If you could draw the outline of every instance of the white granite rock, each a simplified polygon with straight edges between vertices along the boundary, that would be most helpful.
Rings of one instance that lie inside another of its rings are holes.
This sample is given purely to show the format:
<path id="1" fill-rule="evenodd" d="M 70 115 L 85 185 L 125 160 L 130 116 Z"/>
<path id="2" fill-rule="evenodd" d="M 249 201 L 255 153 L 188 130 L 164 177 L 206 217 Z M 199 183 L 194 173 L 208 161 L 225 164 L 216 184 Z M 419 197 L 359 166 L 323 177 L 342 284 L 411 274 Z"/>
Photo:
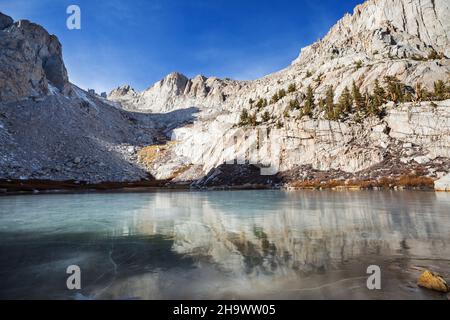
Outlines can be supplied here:
<path id="1" fill-rule="evenodd" d="M 447 175 L 443 177 L 436 181 L 435 180 L 435 185 L 434 187 L 436 191 L 450 191 L 450 174 L 447 174 Z"/>

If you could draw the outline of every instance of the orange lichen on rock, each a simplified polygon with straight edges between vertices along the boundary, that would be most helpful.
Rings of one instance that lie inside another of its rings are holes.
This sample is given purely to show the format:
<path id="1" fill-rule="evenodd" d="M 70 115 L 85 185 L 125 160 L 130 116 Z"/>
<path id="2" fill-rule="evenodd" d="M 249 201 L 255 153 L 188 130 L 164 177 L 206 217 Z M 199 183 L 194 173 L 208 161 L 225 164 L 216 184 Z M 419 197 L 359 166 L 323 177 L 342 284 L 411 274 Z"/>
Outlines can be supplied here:
<path id="1" fill-rule="evenodd" d="M 145 147 L 138 151 L 138 162 L 144 165 L 149 166 L 154 162 L 165 155 L 175 143 L 174 141 L 170 141 L 163 145 L 153 145 Z"/>

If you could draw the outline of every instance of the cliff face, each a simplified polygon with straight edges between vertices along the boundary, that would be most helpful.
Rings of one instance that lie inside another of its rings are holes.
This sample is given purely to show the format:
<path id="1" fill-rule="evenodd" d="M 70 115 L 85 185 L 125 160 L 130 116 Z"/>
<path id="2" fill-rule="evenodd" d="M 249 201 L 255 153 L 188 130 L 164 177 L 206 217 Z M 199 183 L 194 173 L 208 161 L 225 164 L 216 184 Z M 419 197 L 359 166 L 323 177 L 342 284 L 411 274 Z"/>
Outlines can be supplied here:
<path id="1" fill-rule="evenodd" d="M 449 22 L 450 14 L 450 4 L 444 0 L 370 0 L 354 8 L 353 15 L 347 14 L 336 24 L 322 40 L 304 49 L 294 64 L 305 64 L 317 59 L 324 60 L 359 54 L 361 58 L 368 59 L 373 58 L 377 55 L 387 55 L 393 58 L 425 57 L 433 50 L 444 53 L 447 57 L 450 56 L 450 26 Z"/>
<path id="2" fill-rule="evenodd" d="M 55 88 L 64 94 L 70 94 L 70 89 L 67 72 L 62 57 L 61 44 L 55 36 L 51 35 L 43 28 L 26 20 L 22 20 L 14 23 L 10 17 L 6 16 L 0 12 L 0 99 L 2 102 L 17 101 L 29 97 L 37 97 L 46 94 Z"/>
<path id="3" fill-rule="evenodd" d="M 289 108 L 290 101 L 296 100 L 303 106 L 308 85 L 316 92 L 316 105 L 331 85 L 335 91 L 335 103 L 345 87 L 351 88 L 354 81 L 360 88 L 361 92 L 372 91 L 376 79 L 382 83 L 385 76 L 394 76 L 413 93 L 418 82 L 431 91 L 436 80 L 448 81 L 450 73 L 450 3 L 442 0 L 433 1 L 380 0 L 367 2 L 356 7 L 352 15 L 346 14 L 323 39 L 303 49 L 299 57 L 286 69 L 254 81 L 236 81 L 198 76 L 192 80 L 178 73 L 171 74 L 145 91 L 121 96 L 120 89 L 111 92 L 110 99 L 123 102 L 124 108 L 146 112 L 165 112 L 191 106 L 200 108 L 197 120 L 192 126 L 175 129 L 172 136 L 174 142 L 164 156 L 148 165 L 148 169 L 157 177 L 166 178 L 183 169 L 178 180 L 199 178 L 208 173 L 208 182 L 224 173 L 215 169 L 225 162 L 250 163 L 275 167 L 273 172 L 288 171 L 301 167 L 317 170 L 339 172 L 336 177 L 349 177 L 347 173 L 367 172 L 372 167 L 385 164 L 389 176 L 389 167 L 396 163 L 405 168 L 421 165 L 434 177 L 440 177 L 449 169 L 450 141 L 449 102 L 419 102 L 396 105 L 389 103 L 384 105 L 385 115 L 381 117 L 367 117 L 363 120 L 330 121 L 323 119 L 323 113 L 316 108 L 312 117 L 301 117 L 299 111 Z M 255 113 L 257 126 L 237 126 L 240 112 L 245 108 Z M 287 91 L 286 96 L 255 109 L 255 104 L 260 98 L 268 100 L 281 89 Z M 297 177 L 310 177 L 307 170 Z M 293 93 L 287 90 L 290 85 L 296 85 Z M 263 121 L 264 112 L 269 114 L 269 120 Z"/>

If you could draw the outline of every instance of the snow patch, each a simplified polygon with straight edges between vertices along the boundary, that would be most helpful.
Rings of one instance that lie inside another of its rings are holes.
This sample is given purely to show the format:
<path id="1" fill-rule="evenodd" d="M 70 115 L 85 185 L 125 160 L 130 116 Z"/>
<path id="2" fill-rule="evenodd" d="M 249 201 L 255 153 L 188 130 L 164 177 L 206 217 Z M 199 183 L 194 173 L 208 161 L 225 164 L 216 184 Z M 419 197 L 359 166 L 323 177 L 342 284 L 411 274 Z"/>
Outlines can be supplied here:
<path id="1" fill-rule="evenodd" d="M 89 98 L 85 91 L 76 86 L 72 86 L 74 92 L 76 97 L 86 102 L 97 111 L 98 114 L 99 110 L 96 104 L 90 99 Z"/>
<path id="2" fill-rule="evenodd" d="M 50 83 L 48 83 L 48 90 L 49 90 L 47 95 L 56 95 L 60 93 L 60 90 L 54 86 Z"/>

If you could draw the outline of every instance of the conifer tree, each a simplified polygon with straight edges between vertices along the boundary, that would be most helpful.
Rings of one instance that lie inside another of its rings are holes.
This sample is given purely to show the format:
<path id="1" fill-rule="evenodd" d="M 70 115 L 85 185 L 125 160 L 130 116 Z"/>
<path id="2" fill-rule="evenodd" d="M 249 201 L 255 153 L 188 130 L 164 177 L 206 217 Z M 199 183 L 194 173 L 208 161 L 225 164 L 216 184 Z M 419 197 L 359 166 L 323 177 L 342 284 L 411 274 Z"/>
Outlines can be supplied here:
<path id="1" fill-rule="evenodd" d="M 288 93 L 292 93 L 296 91 L 296 85 L 294 84 L 290 84 L 288 88 Z"/>
<path id="2" fill-rule="evenodd" d="M 429 94 L 426 88 L 419 82 L 417 82 L 415 88 L 415 101 L 418 102 L 425 101 L 429 99 Z"/>
<path id="3" fill-rule="evenodd" d="M 247 109 L 244 108 L 241 113 L 240 117 L 240 121 L 239 123 L 241 126 L 246 125 L 247 125 L 249 121 L 249 117 Z"/>
<path id="4" fill-rule="evenodd" d="M 351 94 L 347 86 L 346 86 L 343 91 L 340 97 L 338 103 L 340 113 L 341 112 L 347 114 L 351 112 L 352 105 L 353 103 L 353 99 Z"/>
<path id="5" fill-rule="evenodd" d="M 387 76 L 385 77 L 385 81 L 387 88 L 388 99 L 396 103 L 401 102 L 404 100 L 404 85 L 400 83 L 400 81 L 395 77 L 391 76 Z"/>
<path id="6" fill-rule="evenodd" d="M 249 124 L 253 126 L 256 126 L 257 124 L 257 117 L 256 112 L 252 114 L 249 118 Z"/>
<path id="7" fill-rule="evenodd" d="M 305 100 L 305 104 L 303 110 L 303 115 L 311 116 L 312 114 L 312 110 L 313 110 L 315 106 L 314 101 L 314 93 L 312 88 L 310 85 L 307 87 L 307 91 Z"/>
<path id="8" fill-rule="evenodd" d="M 371 95 L 369 99 L 368 106 L 368 111 L 369 115 L 374 116 L 380 115 L 381 111 L 380 112 L 380 107 L 378 104 L 376 99 L 374 95 Z"/>
<path id="9" fill-rule="evenodd" d="M 265 111 L 262 115 L 262 121 L 264 122 L 268 122 L 270 119 L 270 115 L 268 111 Z"/>
<path id="10" fill-rule="evenodd" d="M 258 111 L 266 107 L 267 105 L 267 100 L 265 99 L 260 98 L 257 102 L 256 105 L 256 107 Z"/>
<path id="11" fill-rule="evenodd" d="M 281 99 L 286 96 L 286 91 L 284 89 L 280 89 L 278 92 L 278 99 Z"/>
<path id="12" fill-rule="evenodd" d="M 365 102 L 363 97 L 360 91 L 360 89 L 353 80 L 352 88 L 352 92 L 353 102 L 355 107 L 357 111 L 363 111 Z"/>
<path id="13" fill-rule="evenodd" d="M 386 93 L 383 87 L 380 86 L 378 79 L 376 79 L 374 83 L 373 96 L 373 100 L 374 106 L 376 106 L 378 108 L 382 106 L 386 101 Z"/>
<path id="14" fill-rule="evenodd" d="M 335 115 L 334 113 L 335 109 L 334 100 L 334 91 L 332 86 L 329 86 L 326 93 L 325 104 L 325 110 L 326 118 L 330 120 L 334 120 L 335 119 Z"/>
<path id="15" fill-rule="evenodd" d="M 437 80 L 439 81 L 434 82 L 434 99 L 437 100 L 444 100 L 445 98 L 445 92 L 446 90 L 444 82 L 441 80 Z"/>
<path id="16" fill-rule="evenodd" d="M 291 110 L 300 109 L 300 105 L 297 99 L 294 99 L 290 101 L 289 104 L 289 109 Z"/>
<path id="17" fill-rule="evenodd" d="M 324 98 L 320 98 L 318 104 L 319 108 L 321 111 L 325 111 L 326 113 L 326 103 Z"/>
<path id="18" fill-rule="evenodd" d="M 276 93 L 272 96 L 271 100 L 271 104 L 275 103 L 280 99 L 278 93 Z"/>

